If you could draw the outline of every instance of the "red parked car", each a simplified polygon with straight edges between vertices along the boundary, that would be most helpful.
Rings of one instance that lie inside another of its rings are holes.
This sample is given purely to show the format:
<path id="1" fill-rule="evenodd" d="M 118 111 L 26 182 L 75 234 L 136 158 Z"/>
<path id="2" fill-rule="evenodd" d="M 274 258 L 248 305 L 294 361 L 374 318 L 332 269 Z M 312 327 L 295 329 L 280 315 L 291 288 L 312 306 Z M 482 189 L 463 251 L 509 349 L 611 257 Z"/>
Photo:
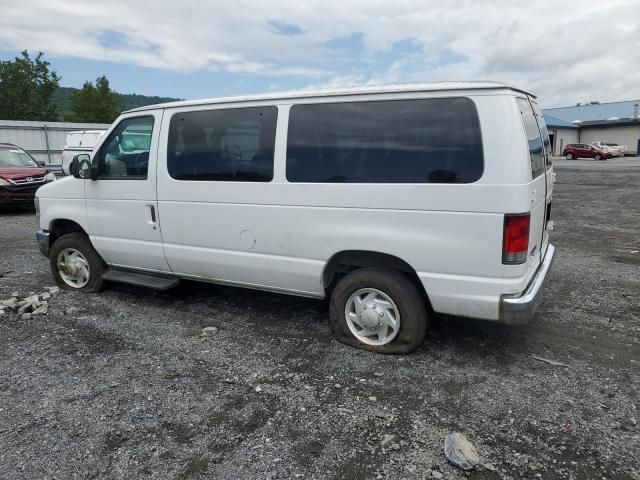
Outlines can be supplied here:
<path id="1" fill-rule="evenodd" d="M 33 205 L 36 190 L 41 186 L 56 179 L 55 174 L 42 167 L 37 161 L 21 148 L 11 144 L 4 143 L 0 143 L 0 206 L 5 205 Z"/>
<path id="2" fill-rule="evenodd" d="M 593 158 L 596 160 L 602 160 L 613 157 L 610 153 L 601 150 L 591 145 L 583 144 L 567 144 L 563 150 L 563 155 L 569 160 L 580 158 Z"/>

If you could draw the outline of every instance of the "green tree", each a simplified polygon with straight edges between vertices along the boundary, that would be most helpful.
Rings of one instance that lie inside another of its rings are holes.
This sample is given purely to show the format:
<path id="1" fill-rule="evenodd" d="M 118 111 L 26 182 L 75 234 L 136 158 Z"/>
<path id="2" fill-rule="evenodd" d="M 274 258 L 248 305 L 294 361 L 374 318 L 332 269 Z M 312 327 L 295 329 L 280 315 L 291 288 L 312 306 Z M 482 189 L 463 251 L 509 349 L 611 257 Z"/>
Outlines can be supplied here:
<path id="1" fill-rule="evenodd" d="M 0 61 L 0 119 L 15 120 L 31 120 L 52 121 L 57 120 L 57 115 L 55 105 L 52 101 L 52 96 L 58 87 L 60 78 L 55 71 L 50 70 L 50 63 L 42 59 L 44 55 L 41 51 L 33 60 L 26 49 L 13 61 Z"/>
<path id="2" fill-rule="evenodd" d="M 95 86 L 92 82 L 87 81 L 79 91 L 72 93 L 70 98 L 71 108 L 71 113 L 65 116 L 65 120 L 80 122 L 105 123 L 112 123 L 120 113 L 122 108 L 120 102 L 119 95 L 110 88 L 108 79 L 104 76 L 96 78 Z"/>

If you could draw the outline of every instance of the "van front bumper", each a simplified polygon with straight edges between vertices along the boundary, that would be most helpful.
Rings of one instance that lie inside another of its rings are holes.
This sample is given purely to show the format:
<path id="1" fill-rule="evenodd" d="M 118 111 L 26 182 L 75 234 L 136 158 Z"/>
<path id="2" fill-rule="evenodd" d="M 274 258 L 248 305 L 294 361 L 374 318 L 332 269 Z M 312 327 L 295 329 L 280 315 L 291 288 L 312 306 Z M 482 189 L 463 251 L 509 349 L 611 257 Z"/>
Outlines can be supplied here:
<path id="1" fill-rule="evenodd" d="M 49 244 L 50 236 L 50 232 L 45 230 L 38 230 L 36 234 L 38 245 L 40 251 L 44 256 L 49 257 L 50 243 Z"/>
<path id="2" fill-rule="evenodd" d="M 555 255 L 555 247 L 549 244 L 542 262 L 535 275 L 523 293 L 516 295 L 504 295 L 501 297 L 500 310 L 500 322 L 510 325 L 520 325 L 528 323 L 532 318 L 536 308 L 541 299 L 544 288 L 548 280 L 551 267 L 553 263 Z"/>

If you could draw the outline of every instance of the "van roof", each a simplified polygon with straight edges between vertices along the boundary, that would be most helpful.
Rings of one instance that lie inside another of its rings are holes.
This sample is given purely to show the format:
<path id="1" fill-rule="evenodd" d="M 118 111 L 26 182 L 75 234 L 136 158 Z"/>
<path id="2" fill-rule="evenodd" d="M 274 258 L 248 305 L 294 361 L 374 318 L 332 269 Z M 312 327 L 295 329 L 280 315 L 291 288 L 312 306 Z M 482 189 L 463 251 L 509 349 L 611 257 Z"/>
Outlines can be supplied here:
<path id="1" fill-rule="evenodd" d="M 303 90 L 253 95 L 246 95 L 171 102 L 145 106 L 129 110 L 124 113 L 141 111 L 162 108 L 193 106 L 212 104 L 250 102 L 258 101 L 335 96 L 344 96 L 386 93 L 397 93 L 439 91 L 505 89 L 524 93 L 535 98 L 533 94 L 505 83 L 485 81 L 463 82 L 455 82 L 412 83 L 333 88 Z"/>

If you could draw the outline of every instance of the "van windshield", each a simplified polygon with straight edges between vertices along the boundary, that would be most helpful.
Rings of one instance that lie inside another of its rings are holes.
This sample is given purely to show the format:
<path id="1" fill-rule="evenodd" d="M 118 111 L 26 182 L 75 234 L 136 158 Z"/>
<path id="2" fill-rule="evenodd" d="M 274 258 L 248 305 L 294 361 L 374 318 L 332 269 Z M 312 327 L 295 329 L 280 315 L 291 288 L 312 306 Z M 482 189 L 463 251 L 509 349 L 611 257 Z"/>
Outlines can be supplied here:
<path id="1" fill-rule="evenodd" d="M 14 148 L 0 148 L 0 167 L 36 167 L 38 166 L 35 160 L 26 152 L 20 149 Z"/>

